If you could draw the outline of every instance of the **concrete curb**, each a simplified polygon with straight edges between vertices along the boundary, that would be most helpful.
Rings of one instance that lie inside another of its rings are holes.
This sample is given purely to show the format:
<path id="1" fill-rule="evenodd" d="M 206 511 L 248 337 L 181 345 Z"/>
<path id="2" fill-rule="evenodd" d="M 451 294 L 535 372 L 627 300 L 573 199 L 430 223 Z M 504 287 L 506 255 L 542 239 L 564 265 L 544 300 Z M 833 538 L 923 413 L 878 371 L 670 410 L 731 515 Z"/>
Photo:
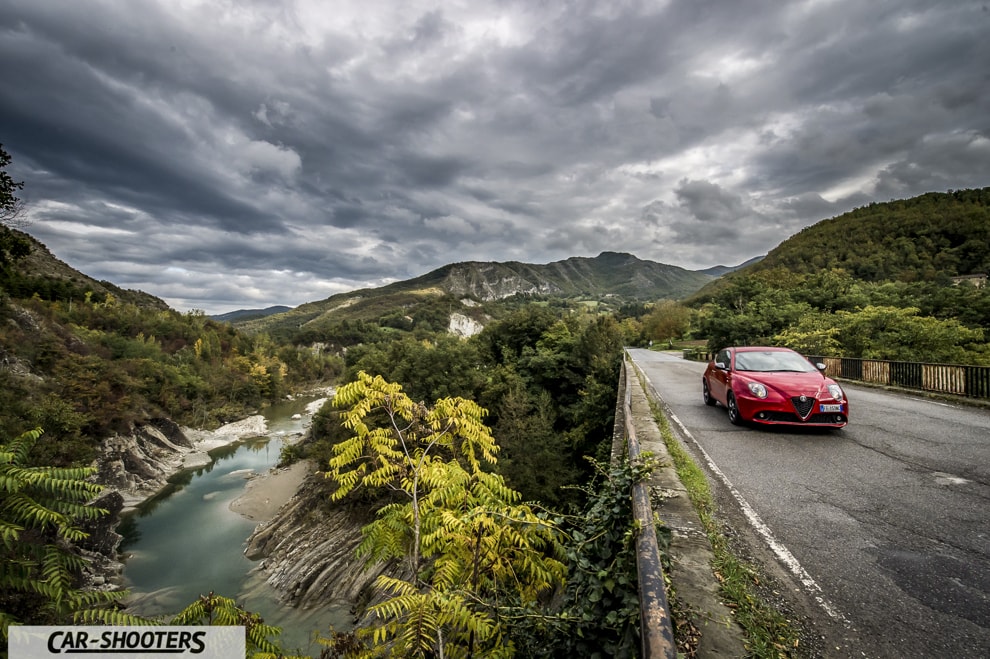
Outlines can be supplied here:
<path id="1" fill-rule="evenodd" d="M 712 571 L 713 553 L 700 519 L 673 466 L 673 462 L 654 418 L 650 403 L 651 398 L 662 407 L 663 402 L 655 392 L 646 393 L 639 382 L 637 369 L 627 361 L 625 365 L 625 386 L 629 387 L 634 428 L 642 451 L 650 451 L 662 461 L 663 466 L 655 471 L 649 482 L 654 511 L 658 517 L 672 532 L 670 551 L 672 562 L 670 577 L 679 601 L 694 613 L 694 622 L 701 635 L 697 656 L 702 659 L 713 657 L 743 657 L 747 655 L 742 630 L 736 622 L 732 611 L 722 603 L 718 595 L 719 584 Z"/>

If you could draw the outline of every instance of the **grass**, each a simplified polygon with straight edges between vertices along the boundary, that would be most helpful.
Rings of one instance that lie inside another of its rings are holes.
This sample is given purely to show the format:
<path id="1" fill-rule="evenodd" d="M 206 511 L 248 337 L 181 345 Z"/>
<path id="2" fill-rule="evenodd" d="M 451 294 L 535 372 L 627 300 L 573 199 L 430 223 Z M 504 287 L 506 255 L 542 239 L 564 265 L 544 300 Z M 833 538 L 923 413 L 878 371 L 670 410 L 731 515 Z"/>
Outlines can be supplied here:
<path id="1" fill-rule="evenodd" d="M 720 584 L 720 593 L 725 604 L 734 611 L 735 618 L 744 631 L 748 657 L 775 658 L 799 656 L 799 634 L 782 614 L 763 600 L 759 594 L 759 578 L 756 570 L 734 555 L 727 539 L 722 533 L 716 515 L 717 508 L 705 475 L 674 436 L 663 412 L 651 400 L 650 405 L 678 475 L 699 515 L 714 554 L 712 569 Z"/>

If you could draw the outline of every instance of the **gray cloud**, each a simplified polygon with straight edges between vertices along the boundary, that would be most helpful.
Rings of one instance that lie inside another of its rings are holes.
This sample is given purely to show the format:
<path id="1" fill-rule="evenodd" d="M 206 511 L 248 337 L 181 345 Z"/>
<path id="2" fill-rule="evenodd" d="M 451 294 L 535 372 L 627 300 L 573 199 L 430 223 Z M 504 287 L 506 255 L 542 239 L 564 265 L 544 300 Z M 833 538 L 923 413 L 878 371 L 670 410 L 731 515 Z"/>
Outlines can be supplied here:
<path id="1" fill-rule="evenodd" d="M 92 276 L 161 296 L 176 308 L 220 312 L 238 308 L 307 302 L 343 291 L 408 278 L 460 260 L 545 262 L 613 250 L 690 268 L 737 263 L 768 251 L 800 228 L 866 203 L 938 190 L 990 186 L 990 42 L 990 14 L 981 2 L 913 0 L 806 2 L 692 0 L 603 2 L 454 1 L 334 2 L 332 8 L 302 0 L 186 3 L 89 0 L 55 4 L 10 0 L 0 18 L 0 140 L 15 159 L 10 173 L 26 182 L 29 230 L 65 261 Z"/>

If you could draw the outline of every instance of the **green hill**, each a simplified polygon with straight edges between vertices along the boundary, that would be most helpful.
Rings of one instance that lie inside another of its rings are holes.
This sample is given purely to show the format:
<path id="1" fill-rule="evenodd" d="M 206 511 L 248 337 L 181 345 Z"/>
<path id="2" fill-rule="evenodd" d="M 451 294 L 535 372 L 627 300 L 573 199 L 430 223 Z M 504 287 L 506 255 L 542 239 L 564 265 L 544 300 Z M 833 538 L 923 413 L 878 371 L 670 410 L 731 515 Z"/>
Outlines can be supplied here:
<path id="1" fill-rule="evenodd" d="M 940 282 L 946 284 L 956 277 L 990 273 L 990 187 L 939 193 L 932 192 L 909 199 L 870 204 L 805 228 L 770 251 L 765 258 L 709 283 L 685 300 L 687 304 L 694 306 L 714 297 L 738 278 L 777 271 L 806 275 L 841 269 L 856 281 Z"/>
<path id="2" fill-rule="evenodd" d="M 329 378 L 342 368 L 339 358 L 313 355 L 311 351 L 274 346 L 199 314 L 179 314 L 159 298 L 91 278 L 57 259 L 43 244 L 25 234 L 5 228 L 19 243 L 18 255 L 0 267 L 0 442 L 38 426 L 45 431 L 34 452 L 39 464 L 61 465 L 90 461 L 105 438 L 167 421 L 208 428 L 246 416 L 249 412 L 284 397 L 298 381 L 306 383 Z"/>
<path id="3" fill-rule="evenodd" d="M 990 272 L 990 188 L 940 193 L 929 193 L 909 199 L 871 204 L 806 228 L 774 249 L 760 262 L 751 267 L 750 272 L 782 267 L 796 273 L 809 273 L 826 269 L 844 269 L 858 279 L 869 281 L 893 280 L 910 281 L 932 280 L 940 276 L 956 276 Z"/>
<path id="4" fill-rule="evenodd" d="M 763 260 L 710 283 L 683 302 L 695 310 L 695 338 L 706 339 L 710 350 L 730 345 L 783 344 L 809 354 L 941 363 L 990 364 L 990 288 L 985 285 L 990 266 L 990 188 L 928 194 L 909 199 L 873 204 L 810 226 L 773 249 Z"/>
<path id="5" fill-rule="evenodd" d="M 109 293 L 118 301 L 147 309 L 164 310 L 170 309 L 165 301 L 143 291 L 121 288 L 108 281 L 98 281 L 74 269 L 53 255 L 46 246 L 28 234 L 13 229 L 3 228 L 27 247 L 27 254 L 20 258 L 12 259 L 8 267 L 0 268 L 0 290 L 13 298 L 30 297 L 36 293 L 43 299 L 83 301 L 87 295 L 102 302 Z"/>

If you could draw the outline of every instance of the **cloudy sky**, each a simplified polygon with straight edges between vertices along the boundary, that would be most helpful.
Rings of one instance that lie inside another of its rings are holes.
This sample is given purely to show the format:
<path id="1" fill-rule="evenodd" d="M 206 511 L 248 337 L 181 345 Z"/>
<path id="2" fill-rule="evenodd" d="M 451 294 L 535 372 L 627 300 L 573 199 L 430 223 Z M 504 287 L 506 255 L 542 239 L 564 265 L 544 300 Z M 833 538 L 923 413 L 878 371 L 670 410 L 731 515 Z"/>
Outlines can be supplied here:
<path id="1" fill-rule="evenodd" d="M 988 0 L 574 0 L 5 0 L 0 16 L 0 142 L 15 160 L 8 171 L 25 184 L 28 230 L 63 260 L 91 276 L 160 296 L 181 312 L 197 308 L 210 313 L 319 300 L 336 293 L 418 276 L 448 263 L 471 260 L 543 263 L 610 250 L 693 269 L 735 264 L 764 253 L 807 225 L 868 203 L 941 190 L 990 186 L 990 11 Z"/>

